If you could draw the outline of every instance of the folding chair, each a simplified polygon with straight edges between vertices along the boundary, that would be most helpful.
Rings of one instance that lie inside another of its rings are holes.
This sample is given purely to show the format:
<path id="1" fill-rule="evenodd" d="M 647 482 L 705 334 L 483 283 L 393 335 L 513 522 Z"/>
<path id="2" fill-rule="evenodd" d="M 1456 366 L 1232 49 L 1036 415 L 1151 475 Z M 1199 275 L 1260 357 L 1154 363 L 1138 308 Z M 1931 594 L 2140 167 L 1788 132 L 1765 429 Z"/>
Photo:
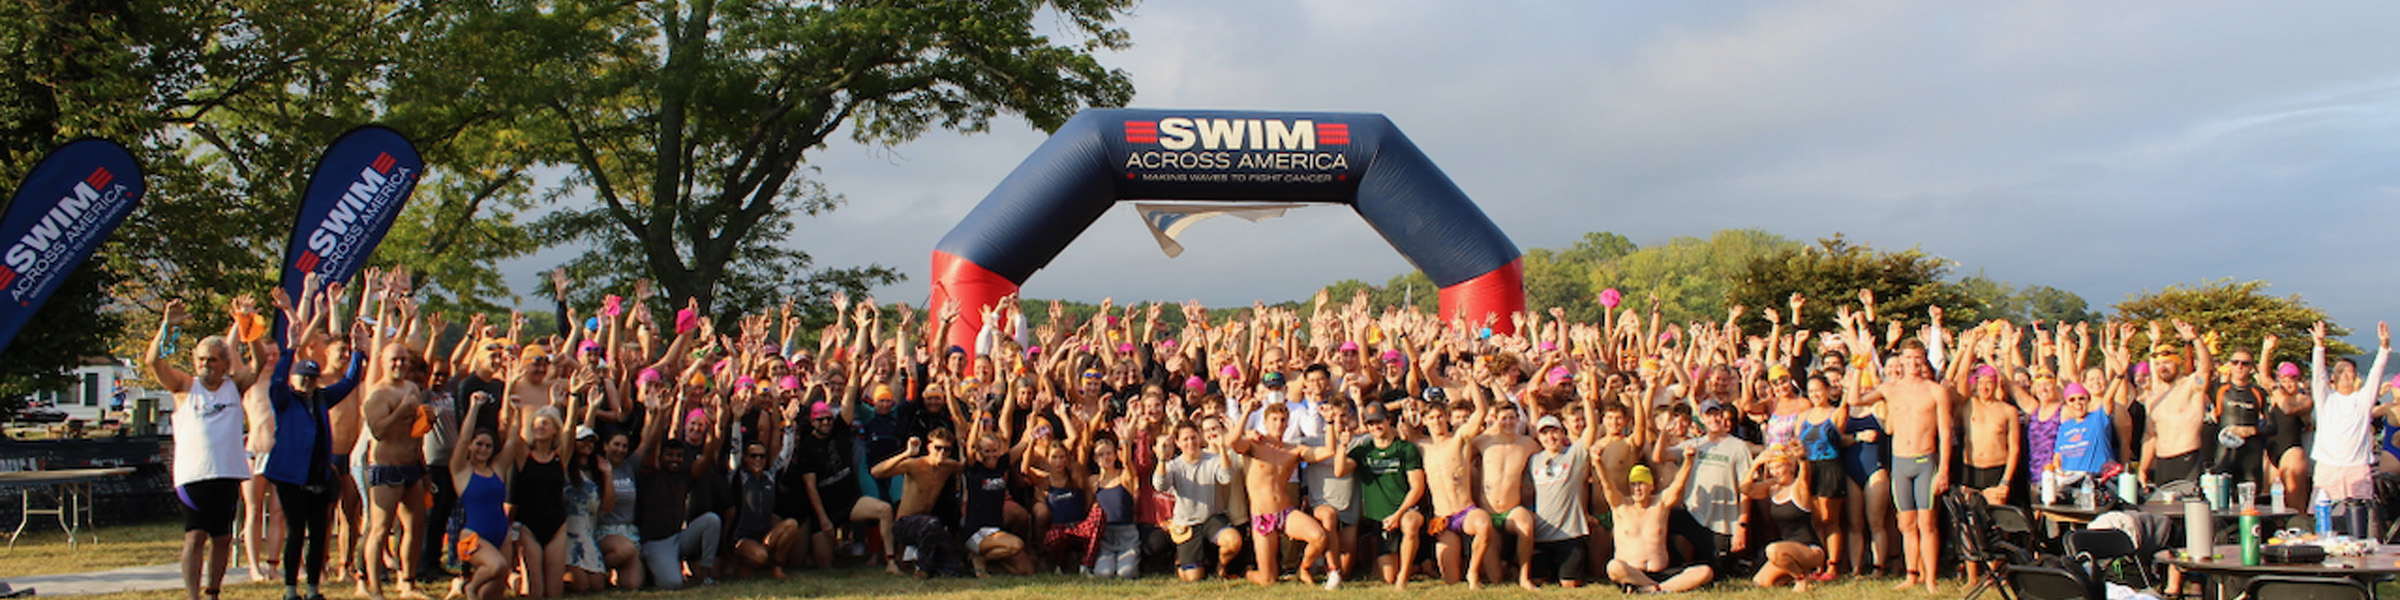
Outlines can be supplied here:
<path id="1" fill-rule="evenodd" d="M 2024 550 L 2006 542 L 1989 539 L 1989 534 L 1995 531 L 1990 513 L 1985 511 L 1979 497 L 1971 497 L 1958 489 L 1940 497 L 1943 507 L 1953 519 L 1962 562 L 1984 566 L 1982 575 L 1964 598 L 1974 600 L 1987 590 L 1998 590 L 2004 600 L 2012 598 L 2005 575 L 2014 565 L 2030 564 L 2031 558 Z"/>
<path id="2" fill-rule="evenodd" d="M 2024 509 L 2009 505 L 1987 506 L 1991 526 L 2004 538 L 2029 554 L 2027 562 L 2038 559 L 2041 553 L 2034 535 L 2033 520 Z"/>
<path id="3" fill-rule="evenodd" d="M 2097 583 L 2075 570 L 2029 565 L 2020 565 L 2010 568 L 2007 576 L 2008 586 L 2019 600 L 2106 600 L 2105 593 L 2100 590 Z"/>
<path id="4" fill-rule="evenodd" d="M 2373 600 L 2375 596 L 2371 588 L 2359 580 L 2347 578 L 2267 575 L 2250 578 L 2242 597 L 2249 600 Z"/>
<path id="5" fill-rule="evenodd" d="M 2154 589 L 2156 585 L 2151 572 L 2152 565 L 2141 553 L 2128 533 L 2116 530 L 2092 530 L 2088 529 L 2069 533 L 2064 540 L 2064 551 L 2067 556 L 2082 566 L 2094 581 L 2106 581 L 2104 574 L 2109 570 L 2130 571 L 2133 575 L 2125 583 L 2137 589 Z"/>

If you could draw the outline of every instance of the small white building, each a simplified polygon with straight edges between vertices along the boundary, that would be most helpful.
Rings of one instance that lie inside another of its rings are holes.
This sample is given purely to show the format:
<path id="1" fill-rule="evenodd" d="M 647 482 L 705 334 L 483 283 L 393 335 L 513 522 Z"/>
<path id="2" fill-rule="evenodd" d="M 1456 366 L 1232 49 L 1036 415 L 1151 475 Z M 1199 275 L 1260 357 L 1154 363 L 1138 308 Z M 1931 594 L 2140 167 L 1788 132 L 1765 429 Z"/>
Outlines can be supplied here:
<path id="1" fill-rule="evenodd" d="M 97 424 L 106 419 L 109 411 L 121 411 L 131 407 L 136 399 L 154 396 L 167 399 L 171 394 L 146 387 L 151 384 L 140 370 L 125 360 L 112 357 L 87 357 L 69 374 L 77 381 L 64 389 L 39 392 L 33 397 L 38 403 L 47 404 L 67 413 L 69 419 L 78 419 L 90 424 Z M 161 407 L 172 407 L 172 400 L 160 402 Z"/>

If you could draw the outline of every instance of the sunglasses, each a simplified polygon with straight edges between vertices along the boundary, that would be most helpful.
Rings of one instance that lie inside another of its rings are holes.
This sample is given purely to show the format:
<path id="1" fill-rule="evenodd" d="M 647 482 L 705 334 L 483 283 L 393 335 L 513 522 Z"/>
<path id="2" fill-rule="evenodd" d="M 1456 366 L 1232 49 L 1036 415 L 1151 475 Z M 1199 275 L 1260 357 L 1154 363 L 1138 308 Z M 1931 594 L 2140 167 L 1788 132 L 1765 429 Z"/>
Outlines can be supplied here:
<path id="1" fill-rule="evenodd" d="M 494 344 L 487 344 L 481 348 L 485 351 L 494 351 L 503 349 L 505 346 L 496 343 Z"/>
<path id="2" fill-rule="evenodd" d="M 1083 379 L 1097 379 L 1102 377 L 1102 373 L 1095 371 L 1087 371 L 1082 374 Z"/>
<path id="3" fill-rule="evenodd" d="M 2248 360 L 2231 360 L 2226 363 L 2235 366 L 2250 366 L 2256 363 L 2252 361 Z"/>
<path id="4" fill-rule="evenodd" d="M 756 459 L 761 459 L 765 458 L 765 454 L 761 453 L 748 453 L 745 458 Z"/>

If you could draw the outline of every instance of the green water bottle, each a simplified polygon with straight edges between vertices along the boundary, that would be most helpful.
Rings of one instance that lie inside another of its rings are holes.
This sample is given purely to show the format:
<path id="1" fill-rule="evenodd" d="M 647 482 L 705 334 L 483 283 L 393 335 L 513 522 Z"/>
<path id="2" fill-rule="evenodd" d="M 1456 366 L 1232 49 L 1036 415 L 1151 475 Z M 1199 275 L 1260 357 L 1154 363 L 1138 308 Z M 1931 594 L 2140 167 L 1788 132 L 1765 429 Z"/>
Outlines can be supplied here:
<path id="1" fill-rule="evenodd" d="M 2260 518 L 2254 512 L 2241 515 L 2239 519 L 2241 552 L 2242 564 L 2246 566 L 2258 566 L 2261 562 L 2261 541 L 2259 533 Z"/>

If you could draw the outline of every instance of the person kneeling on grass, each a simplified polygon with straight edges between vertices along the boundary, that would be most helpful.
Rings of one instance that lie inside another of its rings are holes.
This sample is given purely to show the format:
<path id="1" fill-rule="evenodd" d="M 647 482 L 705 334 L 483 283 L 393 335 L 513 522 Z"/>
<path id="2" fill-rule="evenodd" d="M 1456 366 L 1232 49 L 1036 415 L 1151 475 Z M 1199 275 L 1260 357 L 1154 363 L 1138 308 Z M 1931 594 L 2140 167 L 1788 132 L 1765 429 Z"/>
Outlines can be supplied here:
<path id="1" fill-rule="evenodd" d="M 1745 497 L 1768 502 L 1767 515 L 1777 538 L 1765 548 L 1766 563 L 1760 567 L 1752 581 L 1760 587 L 1775 587 L 1789 581 L 1795 591 L 1807 591 L 1813 575 L 1824 568 L 1828 556 L 1816 533 L 1810 511 L 1816 500 L 1805 465 L 1797 458 L 1801 451 L 1794 447 L 1771 447 L 1758 467 L 1761 471 L 1744 490 Z"/>

